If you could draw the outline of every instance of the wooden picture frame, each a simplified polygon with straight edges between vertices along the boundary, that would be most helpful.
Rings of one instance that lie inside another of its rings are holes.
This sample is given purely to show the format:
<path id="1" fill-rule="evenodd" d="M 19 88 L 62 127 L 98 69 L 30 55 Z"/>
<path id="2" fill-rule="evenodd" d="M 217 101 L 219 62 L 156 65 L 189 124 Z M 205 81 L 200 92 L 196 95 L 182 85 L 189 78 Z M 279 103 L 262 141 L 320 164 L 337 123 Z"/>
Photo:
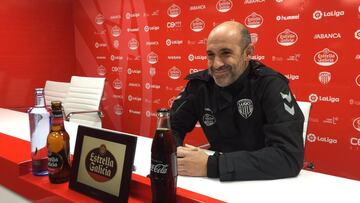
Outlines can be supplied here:
<path id="1" fill-rule="evenodd" d="M 93 128 L 82 126 L 80 125 L 78 129 L 72 165 L 72 172 L 70 177 L 69 188 L 104 202 L 127 202 L 129 194 L 132 170 L 134 159 L 137 139 L 138 138 L 124 133 Z"/>

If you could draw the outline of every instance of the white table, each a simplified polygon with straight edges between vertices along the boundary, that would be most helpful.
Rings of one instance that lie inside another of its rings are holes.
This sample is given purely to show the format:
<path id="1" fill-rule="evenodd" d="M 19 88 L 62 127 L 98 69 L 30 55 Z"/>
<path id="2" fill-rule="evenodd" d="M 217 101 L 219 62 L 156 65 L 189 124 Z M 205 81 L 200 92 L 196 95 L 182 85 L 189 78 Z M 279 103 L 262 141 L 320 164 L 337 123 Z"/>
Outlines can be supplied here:
<path id="1" fill-rule="evenodd" d="M 298 177 L 277 180 L 259 181 L 245 181 L 221 182 L 217 179 L 211 179 L 204 177 L 188 177 L 178 176 L 178 186 L 179 187 L 212 197 L 227 202 L 274 202 L 278 203 L 311 202 L 359 202 L 360 186 L 360 181 L 352 180 L 314 172 L 302 170 Z M 26 113 L 23 113 L 0 108 L 0 132 L 26 140 L 29 140 L 28 118 Z M 137 146 L 134 163 L 136 169 L 135 173 L 144 176 L 148 174 L 150 170 L 150 151 L 152 139 L 144 137 L 138 136 Z M 71 151 L 74 151 L 75 140 L 77 129 L 77 124 L 65 122 L 66 129 L 70 135 L 71 144 Z"/>

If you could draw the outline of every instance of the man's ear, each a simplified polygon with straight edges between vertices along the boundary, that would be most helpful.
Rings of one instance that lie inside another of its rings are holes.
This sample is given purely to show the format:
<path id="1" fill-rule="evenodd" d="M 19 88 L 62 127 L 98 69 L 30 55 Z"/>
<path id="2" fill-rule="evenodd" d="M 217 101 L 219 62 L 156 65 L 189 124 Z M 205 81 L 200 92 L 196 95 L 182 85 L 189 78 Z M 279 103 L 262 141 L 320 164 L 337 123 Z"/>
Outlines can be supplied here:
<path id="1" fill-rule="evenodd" d="M 252 56 L 253 56 L 255 47 L 254 47 L 253 43 L 250 43 L 247 47 L 245 51 L 246 56 L 248 60 L 251 60 Z"/>

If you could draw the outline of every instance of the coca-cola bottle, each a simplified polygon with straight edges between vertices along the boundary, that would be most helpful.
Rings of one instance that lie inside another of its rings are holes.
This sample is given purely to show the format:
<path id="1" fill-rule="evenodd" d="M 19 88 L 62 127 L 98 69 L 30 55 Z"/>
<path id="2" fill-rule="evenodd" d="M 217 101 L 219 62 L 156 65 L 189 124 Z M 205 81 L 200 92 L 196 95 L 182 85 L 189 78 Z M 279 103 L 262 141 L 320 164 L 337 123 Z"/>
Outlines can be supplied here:
<path id="1" fill-rule="evenodd" d="M 177 175 L 177 171 L 176 148 L 175 141 L 172 135 L 170 125 L 170 114 L 169 109 L 162 108 L 157 111 L 157 126 L 151 149 L 151 166 L 150 173 L 152 196 L 152 202 L 155 203 L 169 203 L 176 202 L 176 193 Z"/>

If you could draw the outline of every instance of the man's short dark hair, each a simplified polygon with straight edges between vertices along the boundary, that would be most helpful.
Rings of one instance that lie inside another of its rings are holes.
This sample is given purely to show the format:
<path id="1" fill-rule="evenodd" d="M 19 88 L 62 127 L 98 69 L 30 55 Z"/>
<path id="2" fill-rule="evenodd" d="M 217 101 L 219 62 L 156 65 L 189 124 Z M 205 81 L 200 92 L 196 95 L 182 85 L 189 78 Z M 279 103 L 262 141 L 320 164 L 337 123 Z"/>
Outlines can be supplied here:
<path id="1" fill-rule="evenodd" d="M 250 32 L 249 33 L 248 29 L 244 28 L 242 28 L 240 32 L 241 34 L 241 43 L 243 51 L 245 51 L 245 50 L 249 45 L 251 43 L 251 39 Z"/>

